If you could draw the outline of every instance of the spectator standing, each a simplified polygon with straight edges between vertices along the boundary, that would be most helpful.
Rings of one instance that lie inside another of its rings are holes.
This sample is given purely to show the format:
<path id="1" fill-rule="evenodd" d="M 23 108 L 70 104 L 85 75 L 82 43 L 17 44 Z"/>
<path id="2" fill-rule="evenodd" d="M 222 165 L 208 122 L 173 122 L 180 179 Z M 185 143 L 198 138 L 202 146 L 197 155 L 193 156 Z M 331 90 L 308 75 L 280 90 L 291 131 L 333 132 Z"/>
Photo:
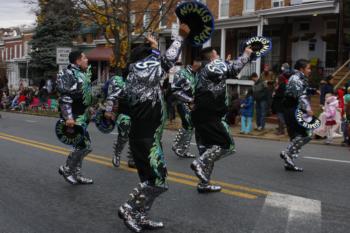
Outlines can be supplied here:
<path id="1" fill-rule="evenodd" d="M 350 94 L 346 94 L 345 96 L 344 94 L 344 112 L 342 126 L 343 136 L 344 140 L 341 145 L 348 146 L 350 145 L 350 139 L 349 135 L 350 131 Z"/>
<path id="2" fill-rule="evenodd" d="M 325 111 L 326 121 L 325 123 L 326 127 L 326 131 L 327 135 L 326 144 L 330 144 L 332 142 L 334 133 L 333 131 L 333 127 L 337 124 L 336 121 L 336 116 L 339 105 L 337 98 L 333 95 L 330 95 L 330 96 L 326 98 L 325 107 Z"/>
<path id="3" fill-rule="evenodd" d="M 248 89 L 246 95 L 246 96 L 241 105 L 241 131 L 239 132 L 246 134 L 250 134 L 252 130 L 252 121 L 254 109 L 254 104 L 253 93 L 252 89 Z"/>
<path id="4" fill-rule="evenodd" d="M 284 113 L 283 102 L 286 89 L 285 76 L 281 74 L 278 79 L 275 85 L 275 90 L 273 94 L 273 100 L 272 109 L 273 113 L 276 113 L 278 120 L 278 126 L 277 130 L 275 134 L 278 135 L 284 135 L 285 133 L 285 124 Z"/>
<path id="5" fill-rule="evenodd" d="M 268 96 L 268 92 L 267 87 L 265 83 L 262 79 L 258 77 L 257 73 L 253 73 L 250 78 L 254 81 L 253 90 L 253 97 L 255 101 L 256 115 L 256 122 L 257 128 L 255 128 L 259 131 L 264 130 L 265 126 L 265 120 L 267 105 Z"/>
<path id="6" fill-rule="evenodd" d="M 235 92 L 232 94 L 232 98 L 230 102 L 229 102 L 227 118 L 227 122 L 231 125 L 235 125 L 236 121 L 236 117 L 239 116 L 240 112 L 240 109 L 241 101 L 237 92 Z"/>
<path id="7" fill-rule="evenodd" d="M 325 101 L 326 94 L 330 93 L 332 94 L 334 93 L 333 88 L 333 76 L 331 75 L 329 76 L 327 76 L 323 81 L 322 79 L 321 84 L 320 93 L 321 91 L 320 98 L 320 105 L 324 107 Z"/>
<path id="8" fill-rule="evenodd" d="M 262 79 L 265 83 L 267 86 L 267 102 L 266 111 L 265 115 L 270 115 L 271 113 L 272 101 L 272 97 L 274 90 L 275 75 L 274 74 L 270 69 L 270 67 L 268 64 L 264 64 L 263 68 L 263 72 L 261 74 L 260 79 Z"/>

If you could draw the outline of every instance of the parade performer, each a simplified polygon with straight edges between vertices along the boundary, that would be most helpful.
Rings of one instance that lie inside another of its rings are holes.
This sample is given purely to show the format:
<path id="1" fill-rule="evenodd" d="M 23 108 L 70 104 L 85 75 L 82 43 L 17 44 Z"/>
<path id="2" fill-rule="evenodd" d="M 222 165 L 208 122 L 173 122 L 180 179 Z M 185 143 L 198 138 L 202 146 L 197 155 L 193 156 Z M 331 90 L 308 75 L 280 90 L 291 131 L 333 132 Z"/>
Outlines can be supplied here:
<path id="1" fill-rule="evenodd" d="M 308 82 L 308 78 L 311 73 L 310 62 L 304 59 L 301 59 L 296 62 L 295 67 L 294 67 L 296 71 L 289 79 L 288 83 L 286 87 L 285 97 L 283 102 L 284 108 L 284 115 L 287 127 L 288 134 L 290 138 L 290 142 L 285 151 L 280 152 L 280 156 L 285 162 L 285 169 L 293 171 L 303 171 L 302 167 L 297 167 L 294 162 L 294 159 L 298 157 L 298 154 L 303 146 L 307 144 L 311 139 L 312 131 L 302 126 L 297 122 L 296 115 L 296 110 L 299 109 L 309 116 L 313 116 L 309 98 L 310 95 L 316 94 L 316 89 L 310 88 Z"/>
<path id="2" fill-rule="evenodd" d="M 112 163 L 116 167 L 120 167 L 120 157 L 123 150 L 125 146 L 129 139 L 129 133 L 131 125 L 131 120 L 129 114 L 129 109 L 126 98 L 122 97 L 122 93 L 125 87 L 125 78 L 126 75 L 120 76 L 116 75 L 110 78 L 107 83 L 106 106 L 107 115 L 111 114 L 109 117 L 116 121 L 116 123 L 118 130 L 118 136 L 113 146 L 114 153 Z M 129 145 L 128 156 L 128 166 L 135 169 L 135 165 L 133 157 L 130 151 L 130 147 Z M 113 108 L 115 106 L 117 106 L 117 111 L 115 112 Z"/>
<path id="3" fill-rule="evenodd" d="M 178 112 L 180 116 L 182 124 L 182 128 L 180 128 L 175 138 L 172 148 L 176 155 L 183 158 L 193 158 L 196 156 L 189 152 L 191 139 L 193 132 L 193 125 L 191 119 L 191 106 L 194 100 L 194 93 L 195 87 L 197 83 L 197 71 L 201 66 L 200 59 L 195 59 L 192 64 L 185 67 L 178 71 L 174 76 L 174 80 L 172 86 L 172 90 L 173 94 L 178 102 L 177 106 Z"/>
<path id="4" fill-rule="evenodd" d="M 60 166 L 59 172 L 65 179 L 65 180 L 71 184 L 93 184 L 93 179 L 84 177 L 81 172 L 82 164 L 84 157 L 91 152 L 91 143 L 89 134 L 87 130 L 91 115 L 89 111 L 89 108 L 92 104 L 91 73 L 90 69 L 88 66 L 88 60 L 84 53 L 80 51 L 74 51 L 69 54 L 69 60 L 70 64 L 61 72 L 59 74 L 57 78 L 57 89 L 60 94 L 59 104 L 60 106 L 60 112 L 61 116 L 65 121 L 66 126 L 72 128 L 76 125 L 78 125 L 84 128 L 83 140 L 78 144 L 73 146 L 73 150 L 68 157 L 65 165 Z"/>
<path id="5" fill-rule="evenodd" d="M 147 38 L 148 42 L 133 49 L 129 61 L 129 74 L 126 81 L 125 91 L 130 108 L 131 126 L 129 137 L 130 147 L 141 182 L 130 195 L 129 201 L 120 206 L 118 211 L 119 217 L 124 220 L 125 225 L 134 232 L 140 232 L 144 229 L 156 229 L 164 227 L 163 223 L 149 220 L 147 214 L 156 198 L 168 189 L 166 179 L 167 173 L 161 141 L 164 124 L 166 120 L 166 109 L 160 84 L 161 80 L 178 59 L 184 40 L 190 32 L 189 27 L 185 24 L 180 24 L 179 36 L 175 39 L 170 47 L 166 52 L 164 56 L 160 55 L 157 42 L 150 34 Z"/>
<path id="6" fill-rule="evenodd" d="M 191 166 L 200 181 L 197 187 L 198 192 L 217 192 L 221 190 L 220 186 L 213 185 L 209 183 L 211 174 L 214 166 L 214 162 L 234 153 L 235 151 L 235 145 L 229 131 L 229 127 L 224 118 L 227 112 L 226 83 L 226 79 L 235 77 L 244 66 L 249 62 L 252 51 L 250 47 L 246 47 L 242 56 L 240 57 L 231 64 L 221 60 L 214 48 L 211 47 L 201 50 L 202 68 L 198 76 L 198 82 L 195 89 L 194 106 L 192 113 L 192 119 L 195 129 L 196 139 L 197 145 L 200 151 L 200 157 L 196 159 L 192 162 Z"/>

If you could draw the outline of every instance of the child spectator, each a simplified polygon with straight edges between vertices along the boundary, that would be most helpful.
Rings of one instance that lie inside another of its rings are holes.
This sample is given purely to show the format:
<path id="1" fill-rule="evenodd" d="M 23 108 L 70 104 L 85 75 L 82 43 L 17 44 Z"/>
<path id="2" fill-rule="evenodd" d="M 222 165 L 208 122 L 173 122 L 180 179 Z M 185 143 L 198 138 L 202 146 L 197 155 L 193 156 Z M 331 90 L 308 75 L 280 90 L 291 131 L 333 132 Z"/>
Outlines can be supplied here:
<path id="1" fill-rule="evenodd" d="M 333 131 L 333 127 L 337 124 L 336 120 L 336 116 L 339 105 L 339 103 L 336 97 L 337 96 L 332 95 L 328 97 L 327 97 L 325 101 L 325 111 L 326 123 L 325 121 L 326 131 L 327 135 L 326 144 L 330 144 L 332 142 L 334 133 Z"/>
<path id="2" fill-rule="evenodd" d="M 229 124 L 230 125 L 235 125 L 236 121 L 236 117 L 239 116 L 240 110 L 240 101 L 239 96 L 237 92 L 235 92 L 232 94 L 232 98 L 228 107 L 227 121 Z"/>
<path id="3" fill-rule="evenodd" d="M 343 137 L 344 141 L 342 143 L 343 146 L 349 146 L 350 144 L 350 139 L 349 135 L 350 131 L 350 94 L 346 94 L 345 96 L 344 94 L 344 112 L 342 125 Z"/>
<path id="4" fill-rule="evenodd" d="M 241 129 L 240 133 L 249 134 L 251 133 L 252 129 L 252 123 L 254 104 L 253 93 L 252 89 L 248 89 L 247 92 L 246 96 L 241 105 Z"/>

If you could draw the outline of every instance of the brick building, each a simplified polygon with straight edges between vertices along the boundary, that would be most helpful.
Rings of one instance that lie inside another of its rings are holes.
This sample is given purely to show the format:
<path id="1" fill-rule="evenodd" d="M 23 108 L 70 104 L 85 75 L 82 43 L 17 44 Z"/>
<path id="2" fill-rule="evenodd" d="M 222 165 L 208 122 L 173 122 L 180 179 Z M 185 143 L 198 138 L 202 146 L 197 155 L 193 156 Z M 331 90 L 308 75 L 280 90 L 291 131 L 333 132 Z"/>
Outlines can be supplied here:
<path id="1" fill-rule="evenodd" d="M 277 67 L 284 62 L 292 64 L 301 57 L 313 60 L 319 66 L 324 68 L 327 73 L 332 73 L 336 67 L 337 34 L 337 20 L 339 9 L 338 0 L 200 0 L 207 4 L 215 17 L 215 30 L 210 41 L 203 46 L 214 46 L 224 59 L 229 53 L 234 57 L 241 53 L 240 48 L 241 43 L 250 37 L 256 35 L 263 35 L 271 38 L 274 47 L 269 55 L 249 65 L 241 72 L 241 76 L 246 76 L 255 71 L 260 74 L 261 64 L 268 64 L 272 67 Z M 79 35 L 74 42 L 74 46 L 85 51 L 93 67 L 94 77 L 102 82 L 110 76 L 110 68 L 109 63 L 112 53 L 98 27 L 93 25 L 80 27 Z M 0 59 L 4 60 L 10 65 L 9 78 L 15 82 L 15 76 L 22 78 L 30 76 L 30 72 L 24 72 L 28 58 L 28 41 L 31 37 L 31 32 L 18 31 L 17 35 L 5 36 L 0 45 Z M 171 36 L 172 26 L 178 21 L 171 10 L 159 24 L 159 41 L 160 49 L 164 52 L 171 42 Z M 139 22 L 143 25 L 135 25 L 134 37 L 138 35 L 138 28 L 148 23 L 151 13 L 146 11 L 142 14 L 133 15 L 133 12 L 141 12 L 145 0 L 134 0 L 130 16 L 133 22 Z M 188 63 L 194 55 L 192 47 L 187 46 L 182 57 L 184 62 Z M 345 32 L 350 33 L 350 22 L 345 21 Z M 345 53 L 350 53 L 349 49 L 344 49 Z M 153 5 L 156 10 L 159 6 Z M 349 58 L 349 54 L 344 55 Z"/>
<path id="2" fill-rule="evenodd" d="M 0 63 L 6 63 L 7 71 L 8 84 L 10 88 L 16 89 L 21 82 L 28 86 L 31 75 L 29 71 L 28 66 L 30 59 L 29 55 L 30 49 L 29 42 L 31 39 L 33 34 L 34 28 L 30 28 L 12 28 L 11 30 L 7 29 L 7 32 L 2 34 L 2 36 L 0 39 Z"/>
<path id="3" fill-rule="evenodd" d="M 337 0 L 233 0 L 206 0 L 207 4 L 212 11 L 216 18 L 216 30 L 211 41 L 211 46 L 217 48 L 223 58 L 230 53 L 235 56 L 240 53 L 240 44 L 251 36 L 258 35 L 262 35 L 272 39 L 273 48 L 270 54 L 247 68 L 243 74 L 247 75 L 253 71 L 260 73 L 261 64 L 270 64 L 271 67 L 279 67 L 281 63 L 288 62 L 292 65 L 297 59 L 302 58 L 310 59 L 319 66 L 324 68 L 326 72 L 331 73 L 336 66 L 337 36 L 336 38 L 337 18 L 339 8 Z M 350 32 L 349 21 L 345 30 Z M 349 58 L 349 53 L 345 55 Z"/>

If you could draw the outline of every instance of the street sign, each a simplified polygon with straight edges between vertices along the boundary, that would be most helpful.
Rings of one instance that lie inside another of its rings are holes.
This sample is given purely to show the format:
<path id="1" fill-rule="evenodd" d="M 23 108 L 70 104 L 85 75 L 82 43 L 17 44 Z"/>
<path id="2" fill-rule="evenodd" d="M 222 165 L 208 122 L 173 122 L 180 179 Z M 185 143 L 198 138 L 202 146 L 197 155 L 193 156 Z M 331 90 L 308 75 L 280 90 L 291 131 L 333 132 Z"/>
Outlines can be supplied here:
<path id="1" fill-rule="evenodd" d="M 66 47 L 57 47 L 56 50 L 56 63 L 60 65 L 68 65 L 69 63 L 69 53 L 71 52 L 72 48 Z"/>

